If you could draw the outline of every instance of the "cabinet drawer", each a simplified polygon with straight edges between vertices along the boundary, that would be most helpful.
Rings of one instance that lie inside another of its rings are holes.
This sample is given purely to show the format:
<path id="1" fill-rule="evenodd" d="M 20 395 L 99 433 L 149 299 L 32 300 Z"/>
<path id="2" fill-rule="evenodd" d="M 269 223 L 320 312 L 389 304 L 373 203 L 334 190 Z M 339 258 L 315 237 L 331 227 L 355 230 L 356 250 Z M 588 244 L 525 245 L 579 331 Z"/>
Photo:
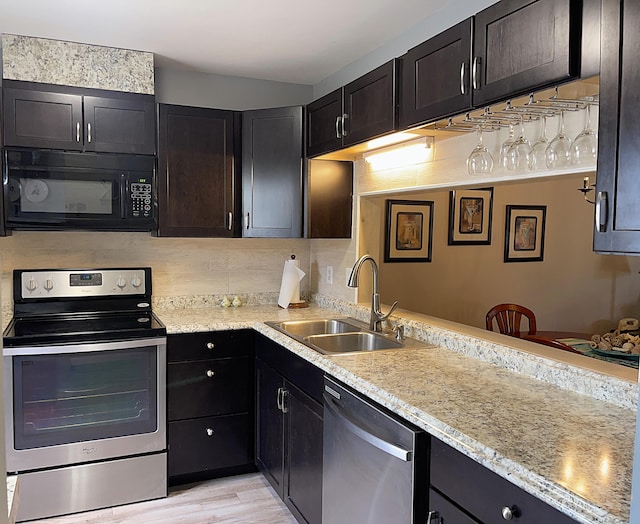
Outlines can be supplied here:
<path id="1" fill-rule="evenodd" d="M 248 414 L 211 417 L 168 423 L 168 469 L 169 477 L 173 476 L 246 465 L 253 462 L 252 443 L 253 433 Z"/>
<path id="2" fill-rule="evenodd" d="M 503 521 L 502 508 L 516 508 L 517 515 L 514 515 L 513 521 L 523 524 L 538 524 L 542 522 L 552 522 L 556 524 L 569 524 L 575 521 L 504 479 L 467 456 L 432 437 L 431 458 L 431 485 L 469 513 L 482 522 L 499 522 Z"/>
<path id="3" fill-rule="evenodd" d="M 206 332 L 179 334 L 173 334 L 168 336 L 167 348 L 168 362 L 175 362 L 210 359 L 224 357 L 249 356 L 253 355 L 253 330 L 237 330 L 235 331 Z"/>
<path id="4" fill-rule="evenodd" d="M 217 359 L 178 363 L 170 363 L 167 367 L 167 392 L 168 420 L 178 420 L 196 417 L 245 412 L 249 411 L 249 402 L 251 391 L 251 383 L 250 379 L 252 367 L 248 356 L 239 358 Z"/>
<path id="5" fill-rule="evenodd" d="M 468 515 L 445 497 L 433 489 L 429 489 L 429 514 L 432 515 L 432 519 L 435 518 L 435 522 L 443 522 L 447 524 L 479 524 L 479 522 Z"/>

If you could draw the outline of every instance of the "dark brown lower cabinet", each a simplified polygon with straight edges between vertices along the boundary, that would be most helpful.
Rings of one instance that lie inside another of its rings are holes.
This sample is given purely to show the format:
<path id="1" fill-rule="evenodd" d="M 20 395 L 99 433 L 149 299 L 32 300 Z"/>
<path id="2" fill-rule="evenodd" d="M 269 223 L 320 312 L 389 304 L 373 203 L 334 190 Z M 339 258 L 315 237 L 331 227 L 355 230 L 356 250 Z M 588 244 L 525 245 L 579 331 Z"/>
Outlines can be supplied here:
<path id="1" fill-rule="evenodd" d="M 249 330 L 168 335 L 167 394 L 168 434 L 168 465 L 169 483 L 173 485 L 255 470 L 253 448 L 254 427 L 253 392 L 253 331 Z"/>
<path id="2" fill-rule="evenodd" d="M 500 522 L 504 520 L 512 520 L 521 524 L 539 524 L 543 523 L 564 524 L 576 524 L 574 520 L 481 465 L 465 455 L 437 439 L 431 438 L 430 491 L 429 510 L 434 517 L 436 511 L 446 524 L 466 524 Z"/>
<path id="3" fill-rule="evenodd" d="M 322 524 L 322 432 L 323 428 L 321 395 L 323 374 L 321 370 L 258 334 L 256 349 L 256 464 L 296 518 L 301 523 Z"/>

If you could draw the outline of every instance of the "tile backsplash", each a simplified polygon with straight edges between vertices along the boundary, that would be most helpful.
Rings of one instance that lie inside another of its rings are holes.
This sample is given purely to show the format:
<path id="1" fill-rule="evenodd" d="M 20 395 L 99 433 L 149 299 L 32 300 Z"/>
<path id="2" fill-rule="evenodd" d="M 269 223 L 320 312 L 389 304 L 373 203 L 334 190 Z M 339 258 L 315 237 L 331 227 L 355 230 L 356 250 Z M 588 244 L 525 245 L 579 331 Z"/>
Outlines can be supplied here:
<path id="1" fill-rule="evenodd" d="M 12 303 L 12 269 L 63 268 L 86 268 L 148 266 L 153 268 L 153 295 L 157 300 L 162 297 L 240 295 L 246 300 L 252 297 L 275 302 L 279 293 L 284 263 L 293 253 L 300 262 L 300 267 L 306 274 L 301 283 L 301 293 L 304 297 L 316 292 L 346 300 L 353 300 L 354 290 L 346 286 L 344 280 L 345 269 L 353 264 L 352 241 L 346 240 L 268 239 L 157 238 L 145 233 L 97 232 L 14 232 L 12 236 L 0 238 L 1 293 L 3 308 L 10 308 Z M 334 266 L 335 281 L 333 285 L 326 284 L 326 265 Z"/>

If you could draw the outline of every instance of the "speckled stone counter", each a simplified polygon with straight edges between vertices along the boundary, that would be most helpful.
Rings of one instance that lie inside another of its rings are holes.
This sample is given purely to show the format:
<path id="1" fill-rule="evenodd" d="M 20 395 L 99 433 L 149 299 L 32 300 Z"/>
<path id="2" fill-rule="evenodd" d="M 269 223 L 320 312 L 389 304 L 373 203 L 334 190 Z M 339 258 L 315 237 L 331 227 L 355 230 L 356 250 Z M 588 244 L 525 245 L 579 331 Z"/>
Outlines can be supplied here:
<path id="1" fill-rule="evenodd" d="M 595 374 L 592 370 L 580 371 L 571 365 L 544 355 L 534 355 L 523 369 L 516 363 L 526 351 L 448 331 L 443 327 L 419 323 L 420 317 L 407 314 L 396 318 L 409 326 L 410 335 L 430 343 L 439 337 L 445 347 L 435 347 L 339 356 L 324 356 L 265 325 L 263 321 L 344 316 L 345 311 L 360 318 L 367 309 L 357 306 L 341 310 L 313 305 L 307 309 L 282 310 L 273 305 L 233 308 L 155 309 L 170 333 L 252 328 L 270 338 L 450 445 L 532 494 L 583 523 L 625 524 L 629 519 L 635 414 L 633 394 L 618 404 L 601 400 L 598 395 L 627 395 L 625 380 L 606 380 L 606 372 L 601 381 L 605 386 L 580 393 L 567 389 L 566 378 L 574 368 L 577 376 Z M 637 394 L 635 382 L 629 381 L 629 391 Z M 552 370 L 544 375 L 545 363 Z M 558 385 L 549 382 L 559 378 Z"/>

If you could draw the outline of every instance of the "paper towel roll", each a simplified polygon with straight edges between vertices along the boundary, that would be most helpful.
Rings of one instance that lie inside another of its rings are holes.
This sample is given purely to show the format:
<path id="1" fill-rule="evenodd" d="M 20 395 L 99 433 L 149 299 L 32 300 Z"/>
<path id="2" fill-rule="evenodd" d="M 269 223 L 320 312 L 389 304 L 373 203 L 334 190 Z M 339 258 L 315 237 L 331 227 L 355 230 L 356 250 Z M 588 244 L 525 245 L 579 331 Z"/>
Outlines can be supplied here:
<path id="1" fill-rule="evenodd" d="M 303 271 L 299 269 L 299 263 L 296 259 L 286 260 L 284 266 L 280 291 L 278 301 L 278 305 L 283 308 L 288 308 L 289 304 L 295 302 L 300 302 L 300 282 L 305 275 Z"/>

